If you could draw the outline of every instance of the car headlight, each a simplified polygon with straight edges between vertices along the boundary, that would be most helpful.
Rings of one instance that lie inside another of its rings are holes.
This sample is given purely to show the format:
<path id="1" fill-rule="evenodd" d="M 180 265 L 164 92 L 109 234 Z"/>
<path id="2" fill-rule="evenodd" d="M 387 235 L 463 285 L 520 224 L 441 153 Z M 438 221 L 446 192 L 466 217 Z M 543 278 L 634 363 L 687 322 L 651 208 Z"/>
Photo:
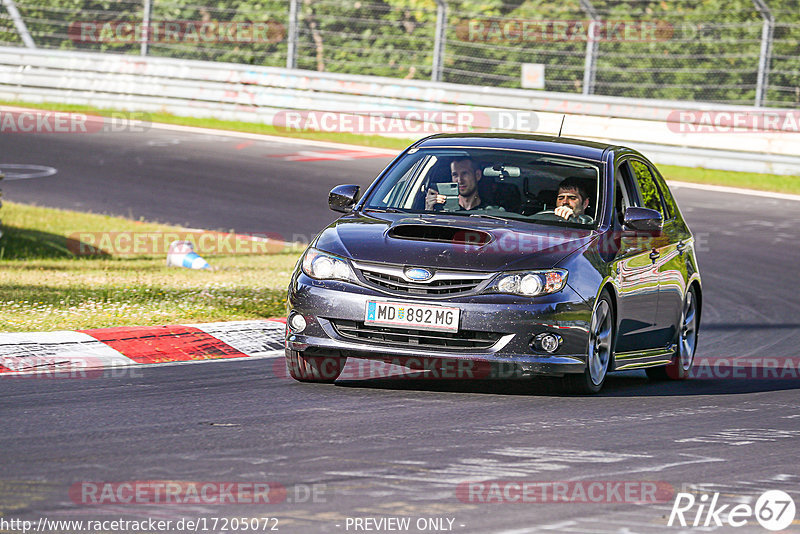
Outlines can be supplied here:
<path id="1" fill-rule="evenodd" d="M 346 259 L 330 254 L 321 251 L 314 248 L 309 248 L 304 255 L 302 263 L 302 271 L 307 275 L 313 278 L 321 280 L 333 280 L 356 281 L 356 277 L 349 263 Z"/>
<path id="2" fill-rule="evenodd" d="M 493 292 L 511 294 L 531 297 L 555 293 L 561 290 L 566 284 L 568 272 L 562 269 L 555 270 L 519 272 L 503 274 L 497 277 L 493 284 L 488 289 Z"/>

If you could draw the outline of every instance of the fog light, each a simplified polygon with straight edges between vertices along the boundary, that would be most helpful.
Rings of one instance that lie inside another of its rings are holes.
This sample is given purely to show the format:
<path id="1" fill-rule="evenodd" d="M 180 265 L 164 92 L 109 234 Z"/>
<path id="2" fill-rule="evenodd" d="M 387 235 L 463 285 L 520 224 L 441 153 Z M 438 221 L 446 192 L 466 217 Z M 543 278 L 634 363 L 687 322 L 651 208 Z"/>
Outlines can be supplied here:
<path id="1" fill-rule="evenodd" d="M 553 353 L 557 351 L 563 341 L 560 335 L 550 333 L 538 334 L 534 339 L 534 347 L 535 349 L 544 351 L 548 353 Z"/>
<path id="2" fill-rule="evenodd" d="M 294 333 L 300 333 L 306 328 L 307 324 L 305 318 L 300 314 L 293 314 L 289 319 L 289 323 L 291 328 Z"/>

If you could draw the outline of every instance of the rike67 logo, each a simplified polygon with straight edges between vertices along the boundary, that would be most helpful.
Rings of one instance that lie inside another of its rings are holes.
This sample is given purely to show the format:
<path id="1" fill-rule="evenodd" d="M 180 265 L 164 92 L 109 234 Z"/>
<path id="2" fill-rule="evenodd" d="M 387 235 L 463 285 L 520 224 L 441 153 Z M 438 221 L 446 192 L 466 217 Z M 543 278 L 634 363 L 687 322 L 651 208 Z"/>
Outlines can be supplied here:
<path id="1" fill-rule="evenodd" d="M 754 519 L 764 528 L 771 531 L 780 531 L 789 527 L 794 521 L 796 510 L 794 501 L 790 495 L 780 490 L 769 490 L 760 495 L 754 506 L 744 503 L 720 503 L 720 492 L 711 494 L 705 493 L 699 495 L 683 492 L 677 493 L 668 521 L 668 526 L 715 528 L 716 527 L 741 527 L 747 525 Z"/>

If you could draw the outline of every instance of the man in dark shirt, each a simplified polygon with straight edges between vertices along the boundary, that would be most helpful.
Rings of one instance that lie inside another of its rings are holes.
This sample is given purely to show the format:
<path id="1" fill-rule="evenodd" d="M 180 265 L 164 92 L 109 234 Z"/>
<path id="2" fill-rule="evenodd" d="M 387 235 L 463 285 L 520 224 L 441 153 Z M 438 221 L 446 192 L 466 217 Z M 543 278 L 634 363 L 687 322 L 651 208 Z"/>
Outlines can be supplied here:
<path id="1" fill-rule="evenodd" d="M 458 200 L 460 209 L 465 210 L 473 210 L 483 208 L 482 202 L 478 190 L 478 183 L 482 176 L 482 172 L 471 158 L 464 157 L 455 160 L 451 162 L 451 173 L 452 181 L 458 184 Z M 427 210 L 433 210 L 437 204 L 441 204 L 445 203 L 446 199 L 445 195 L 439 194 L 433 187 L 428 190 L 425 206 Z"/>
<path id="2" fill-rule="evenodd" d="M 593 218 L 589 215 L 585 213 L 590 201 L 589 196 L 584 184 L 577 178 L 571 177 L 562 181 L 559 186 L 558 194 L 554 213 L 558 216 L 569 221 L 589 224 L 593 222 Z"/>

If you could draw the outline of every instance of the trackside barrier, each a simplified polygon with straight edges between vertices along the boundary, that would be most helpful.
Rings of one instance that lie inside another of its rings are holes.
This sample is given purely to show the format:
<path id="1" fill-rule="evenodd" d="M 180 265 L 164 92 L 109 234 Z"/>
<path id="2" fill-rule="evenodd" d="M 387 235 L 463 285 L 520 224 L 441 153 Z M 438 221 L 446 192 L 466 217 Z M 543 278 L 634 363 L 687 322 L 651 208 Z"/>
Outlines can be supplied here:
<path id="1" fill-rule="evenodd" d="M 3 234 L 2 224 L 2 220 L 0 220 L 0 238 L 2 238 Z M 2 190 L 0 190 L 0 208 L 2 208 Z M 0 181 L 2 181 L 5 176 L 1 171 L 0 174 Z"/>
<path id="2" fill-rule="evenodd" d="M 538 119 L 531 130 L 512 126 L 504 131 L 555 134 L 566 114 L 563 135 L 628 145 L 643 150 L 657 163 L 782 174 L 800 174 L 800 158 L 797 148 L 800 137 L 797 111 L 769 109 L 770 114 L 790 119 L 744 123 L 737 116 L 763 113 L 764 109 L 684 102 L 621 98 L 463 85 L 212 62 L 107 54 L 0 47 L 0 99 L 33 102 L 58 102 L 128 110 L 169 112 L 178 115 L 272 124 L 277 114 L 292 110 L 318 110 L 362 113 L 403 110 L 438 111 L 490 111 L 535 112 Z"/>
<path id="3" fill-rule="evenodd" d="M 3 206 L 3 191 L 4 190 L 0 189 L 0 208 L 4 207 Z M 3 237 L 3 222 L 4 221 L 0 220 L 0 237 Z M 7 176 L 1 172 L 3 171 L 0 171 L 0 182 Z"/>

